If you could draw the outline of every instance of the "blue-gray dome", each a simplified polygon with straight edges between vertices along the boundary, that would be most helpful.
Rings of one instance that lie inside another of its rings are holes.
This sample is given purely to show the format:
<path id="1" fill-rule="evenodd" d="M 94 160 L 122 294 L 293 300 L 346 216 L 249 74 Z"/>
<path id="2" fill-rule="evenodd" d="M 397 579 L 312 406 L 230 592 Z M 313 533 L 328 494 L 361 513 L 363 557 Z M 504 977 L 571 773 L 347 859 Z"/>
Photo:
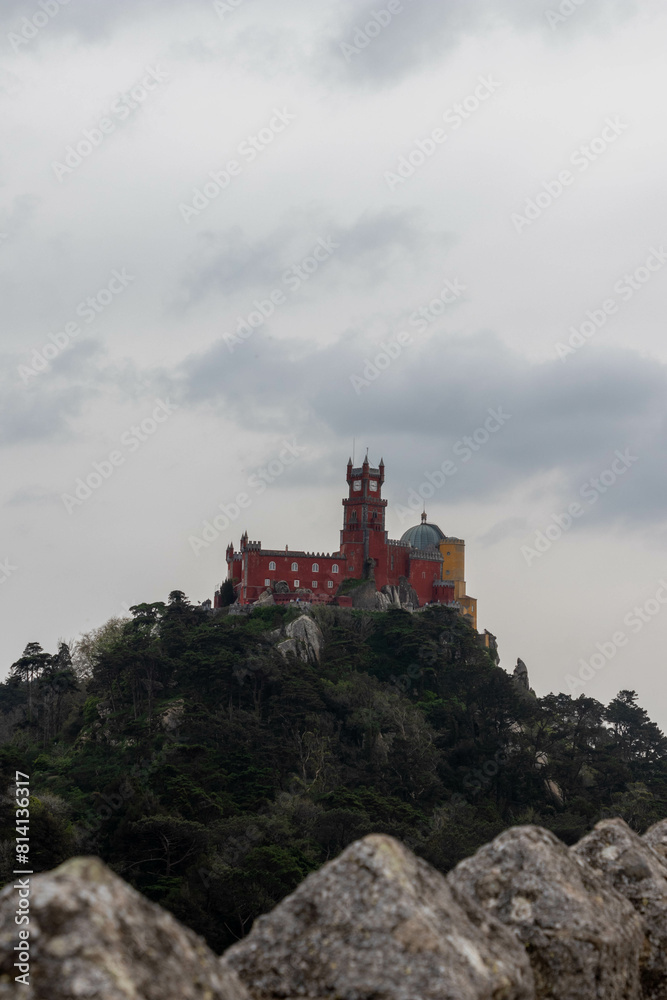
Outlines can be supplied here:
<path id="1" fill-rule="evenodd" d="M 432 547 L 438 547 L 440 542 L 446 537 L 438 526 L 422 520 L 422 523 L 414 526 L 406 531 L 401 538 L 401 542 L 407 542 L 413 547 L 422 550 Z"/>

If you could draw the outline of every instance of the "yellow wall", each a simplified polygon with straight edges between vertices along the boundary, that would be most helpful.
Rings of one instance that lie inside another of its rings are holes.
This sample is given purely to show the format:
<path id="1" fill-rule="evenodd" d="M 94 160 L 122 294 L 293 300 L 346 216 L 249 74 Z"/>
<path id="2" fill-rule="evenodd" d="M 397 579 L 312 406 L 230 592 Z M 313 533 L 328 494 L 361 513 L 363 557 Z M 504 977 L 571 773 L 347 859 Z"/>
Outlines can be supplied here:
<path id="1" fill-rule="evenodd" d="M 443 557 L 442 572 L 442 579 L 454 581 L 454 597 L 461 605 L 463 612 L 471 617 L 475 629 L 477 629 L 477 600 L 467 596 L 465 578 L 465 541 L 458 539 L 446 539 L 440 542 L 439 548 Z"/>
<path id="2" fill-rule="evenodd" d="M 461 540 L 446 539 L 440 542 L 440 551 L 443 557 L 442 579 L 464 582 L 465 578 L 465 542 Z"/>

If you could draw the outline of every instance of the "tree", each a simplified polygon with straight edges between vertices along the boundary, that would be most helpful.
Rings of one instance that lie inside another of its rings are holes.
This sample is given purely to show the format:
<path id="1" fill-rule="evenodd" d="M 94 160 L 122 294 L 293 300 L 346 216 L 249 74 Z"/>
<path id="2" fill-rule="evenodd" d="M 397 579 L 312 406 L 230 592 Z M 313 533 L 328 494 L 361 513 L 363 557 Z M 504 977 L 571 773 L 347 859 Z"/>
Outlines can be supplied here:
<path id="1" fill-rule="evenodd" d="M 11 665 L 10 672 L 28 684 L 28 705 L 29 721 L 32 721 L 32 688 L 33 682 L 49 665 L 51 657 L 44 652 L 40 644 L 35 642 L 27 644 L 20 659 Z"/>
<path id="2" fill-rule="evenodd" d="M 41 721 L 44 745 L 50 738 L 55 738 L 62 723 L 63 710 L 68 700 L 69 695 L 79 690 L 75 673 L 73 667 L 69 646 L 64 642 L 60 642 L 57 653 L 50 657 L 37 682 L 41 700 Z"/>
<path id="3" fill-rule="evenodd" d="M 122 640 L 124 626 L 131 619 L 118 617 L 113 617 L 101 626 L 79 636 L 74 643 L 71 651 L 73 668 L 77 676 L 84 681 L 92 677 L 101 657 L 115 646 Z"/>

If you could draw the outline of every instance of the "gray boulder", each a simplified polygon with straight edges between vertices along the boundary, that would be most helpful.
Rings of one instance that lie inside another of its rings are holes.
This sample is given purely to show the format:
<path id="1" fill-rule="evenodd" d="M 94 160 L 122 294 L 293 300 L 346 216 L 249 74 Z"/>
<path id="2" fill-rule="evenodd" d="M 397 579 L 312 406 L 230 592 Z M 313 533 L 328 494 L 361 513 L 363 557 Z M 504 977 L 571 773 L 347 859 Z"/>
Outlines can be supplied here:
<path id="1" fill-rule="evenodd" d="M 537 1000 L 635 1000 L 639 997 L 639 957 L 644 944 L 644 924 L 630 903 L 580 860 L 570 855 L 568 849 L 550 832 L 535 826 L 520 826 L 508 830 L 453 869 L 446 878 L 450 885 L 480 903 L 485 910 L 513 929 L 525 946 L 533 968 Z"/>
<path id="2" fill-rule="evenodd" d="M 419 608 L 419 599 L 415 590 L 405 576 L 400 576 L 398 590 L 400 603 L 402 607 Z"/>
<path id="3" fill-rule="evenodd" d="M 650 827 L 648 831 L 644 834 L 642 839 L 653 849 L 663 862 L 667 865 L 667 820 L 662 820 Z"/>
<path id="4" fill-rule="evenodd" d="M 641 964 L 641 977 L 643 996 L 648 1000 L 667 1000 L 667 871 L 653 849 L 620 818 L 600 821 L 593 830 L 570 850 L 572 854 L 585 862 L 603 876 L 605 880 L 626 898 L 645 921 L 647 929 L 647 943 Z"/>
<path id="5" fill-rule="evenodd" d="M 393 608 L 400 609 L 401 605 L 399 589 L 398 585 L 392 585 L 386 584 L 381 589 L 380 593 L 387 598 L 388 603 L 387 608 Z"/>
<path id="6" fill-rule="evenodd" d="M 270 606 L 275 604 L 273 593 L 269 588 L 261 593 L 254 603 L 254 607 Z"/>
<path id="7" fill-rule="evenodd" d="M 382 609 L 378 607 L 378 601 L 379 593 L 376 589 L 375 580 L 369 579 L 349 591 L 353 608 L 360 610 L 373 611 Z M 382 595 L 386 603 L 388 599 Z"/>
<path id="8" fill-rule="evenodd" d="M 278 644 L 276 648 L 284 656 L 291 653 L 304 662 L 314 665 L 319 664 L 324 639 L 320 628 L 309 614 L 304 614 L 288 624 L 285 630 L 286 639 Z"/>
<path id="9" fill-rule="evenodd" d="M 49 873 L 32 876 L 30 890 L 30 985 L 15 983 L 18 930 L 14 920 L 18 897 L 11 883 L 0 894 L 0 998 L 6 1000 L 70 1000 L 88 998 L 96 1000 L 248 1000 L 248 994 L 233 971 L 220 962 L 197 935 L 180 925 L 171 915 L 136 892 L 96 858 L 75 858 Z"/>
<path id="10" fill-rule="evenodd" d="M 533 1000 L 532 974 L 523 948 L 512 934 L 469 899 L 459 902 L 442 875 L 389 836 L 370 835 L 350 846 L 339 857 L 311 875 L 269 915 L 258 918 L 249 936 L 227 951 L 224 958 L 238 973 L 255 1000 L 274 998 L 301 998 L 365 1000 Z"/>

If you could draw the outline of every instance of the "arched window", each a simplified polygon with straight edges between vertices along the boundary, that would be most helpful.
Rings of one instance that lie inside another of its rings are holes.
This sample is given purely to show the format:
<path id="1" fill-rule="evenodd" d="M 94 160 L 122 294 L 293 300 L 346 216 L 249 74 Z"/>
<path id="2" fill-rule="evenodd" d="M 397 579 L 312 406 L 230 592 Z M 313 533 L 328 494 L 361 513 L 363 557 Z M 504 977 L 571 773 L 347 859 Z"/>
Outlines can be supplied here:
<path id="1" fill-rule="evenodd" d="M 269 564 L 269 570 L 271 571 L 275 571 L 276 569 L 276 565 L 275 561 L 271 561 Z"/>
<path id="2" fill-rule="evenodd" d="M 294 588 L 295 590 L 299 588 L 300 586 L 300 581 L 297 579 L 295 579 L 294 582 Z"/>
<path id="3" fill-rule="evenodd" d="M 356 510 L 352 510 L 350 517 L 351 522 L 356 522 L 357 520 L 357 512 Z"/>
<path id="4" fill-rule="evenodd" d="M 294 562 L 291 566 L 291 569 L 293 572 L 297 572 L 298 570 L 298 563 Z"/>
<path id="5" fill-rule="evenodd" d="M 312 572 L 314 573 L 318 573 L 319 571 L 319 564 L 315 563 L 313 563 L 312 566 Z"/>
<path id="6" fill-rule="evenodd" d="M 333 587 L 333 581 L 329 580 L 328 582 L 327 580 L 327 587 L 330 589 L 334 588 Z"/>
<path id="7" fill-rule="evenodd" d="M 339 566 L 336 564 L 335 563 L 332 567 L 332 573 L 337 574 L 339 571 Z"/>

